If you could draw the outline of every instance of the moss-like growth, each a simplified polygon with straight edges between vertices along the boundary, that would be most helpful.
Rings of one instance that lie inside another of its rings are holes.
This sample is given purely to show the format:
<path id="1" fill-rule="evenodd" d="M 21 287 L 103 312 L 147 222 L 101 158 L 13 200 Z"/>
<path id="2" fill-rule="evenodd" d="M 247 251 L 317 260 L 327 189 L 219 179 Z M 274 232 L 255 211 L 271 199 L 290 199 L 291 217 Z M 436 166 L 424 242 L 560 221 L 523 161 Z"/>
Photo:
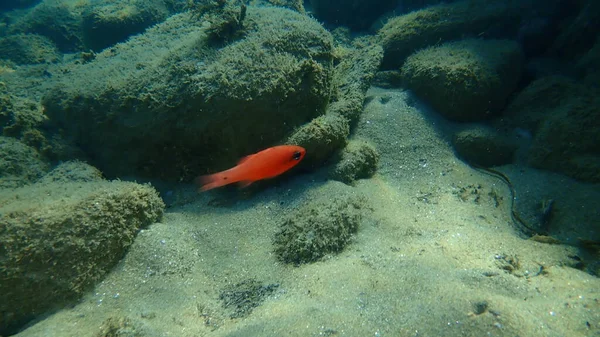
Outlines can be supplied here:
<path id="1" fill-rule="evenodd" d="M 283 261 L 287 263 L 299 264 L 316 261 L 327 254 L 340 252 L 351 240 L 353 234 L 357 231 L 365 209 L 365 199 L 354 195 L 342 195 L 324 203 L 322 199 L 305 205 L 283 222 L 281 229 L 276 235 L 274 242 L 276 255 Z"/>
<path id="2" fill-rule="evenodd" d="M 51 162 L 62 160 L 68 160 L 82 157 L 81 151 L 60 136 L 46 128 L 46 124 L 48 120 L 47 116 L 44 114 L 40 103 L 26 98 L 15 95 L 9 95 L 5 86 L 0 81 L 0 135 L 17 139 L 23 144 L 29 146 L 37 151 L 36 158 L 44 161 Z"/>
<path id="3" fill-rule="evenodd" d="M 62 163 L 58 165 L 45 175 L 39 182 L 44 184 L 53 183 L 84 182 L 93 182 L 102 180 L 102 173 L 96 168 L 83 162 L 75 160 Z"/>
<path id="4" fill-rule="evenodd" d="M 264 285 L 253 279 L 248 279 L 239 283 L 227 287 L 221 292 L 219 297 L 223 302 L 224 307 L 229 310 L 231 310 L 230 317 L 233 318 L 239 318 L 248 316 L 252 311 L 256 307 L 262 303 L 264 299 L 279 287 L 279 284 L 272 284 Z"/>
<path id="5" fill-rule="evenodd" d="M 244 21 L 246 17 L 247 7 L 245 3 L 240 1 L 224 0 L 188 0 L 188 6 L 194 14 L 201 17 L 200 19 L 206 24 L 206 32 L 210 42 L 217 45 L 230 42 L 242 36 L 244 32 Z"/>
<path id="6" fill-rule="evenodd" d="M 46 37 L 35 34 L 19 34 L 15 35 L 11 35 L 0 39 L 0 54 L 2 59 L 6 59 L 12 61 L 17 64 L 37 64 L 42 63 L 55 62 L 59 60 L 60 55 L 54 43 Z"/>
<path id="7" fill-rule="evenodd" d="M 133 321 L 129 318 L 124 316 L 112 316 L 105 320 L 93 336 L 94 337 L 143 337 L 147 335 L 140 331 Z"/>
<path id="8" fill-rule="evenodd" d="M 0 136 L 0 188 L 11 188 L 18 187 L 33 183 L 43 175 L 48 170 L 48 165 L 42 159 L 38 152 L 34 149 L 13 138 L 5 137 Z"/>
<path id="9" fill-rule="evenodd" d="M 164 20 L 170 14 L 163 1 L 149 0 L 127 0 L 123 1 L 101 0 L 85 8 L 82 17 L 81 27 L 85 44 L 89 48 L 93 50 L 98 51 L 115 44 L 124 41 L 130 36 L 143 32 L 148 27 Z"/>
<path id="10" fill-rule="evenodd" d="M 309 0 L 315 16 L 319 19 L 333 25 L 340 25 L 352 28 L 354 30 L 365 30 L 379 17 L 387 11 L 393 10 L 397 6 L 398 0 L 356 0 L 350 1 L 328 0 Z"/>
<path id="11" fill-rule="evenodd" d="M 49 38 L 58 48 L 61 52 L 70 52 L 84 49 L 83 36 L 81 29 L 81 8 L 76 7 L 75 4 L 64 1 L 43 1 L 17 20 L 10 26 L 9 33 L 14 34 L 28 33 L 37 34 Z"/>
<path id="12" fill-rule="evenodd" d="M 278 6 L 288 8 L 296 11 L 303 14 L 306 12 L 303 5 L 303 0 L 250 0 L 249 4 L 254 6 L 267 5 Z"/>
<path id="13" fill-rule="evenodd" d="M 209 40 L 206 23 L 190 12 L 175 15 L 111 50 L 103 50 L 91 62 L 75 67 L 46 94 L 42 101 L 48 115 L 88 152 L 94 164 L 109 176 L 131 174 L 159 177 L 168 180 L 188 180 L 209 170 L 221 170 L 243 156 L 280 142 L 296 128 L 323 113 L 329 101 L 333 74 L 332 36 L 314 20 L 287 9 L 271 7 L 248 7 L 243 23 L 245 33 L 237 41 L 216 48 Z"/>
<path id="14" fill-rule="evenodd" d="M 47 117 L 43 114 L 42 109 L 40 104 L 28 99 L 9 95 L 5 87 L 0 87 L 0 123 L 0 131 L 3 136 L 22 138 L 27 131 L 40 129 L 43 123 L 47 121 Z"/>
<path id="15" fill-rule="evenodd" d="M 340 47 L 336 48 L 340 61 L 335 68 L 332 89 L 332 102 L 328 105 L 326 114 L 314 119 L 297 130 L 287 139 L 287 143 L 300 145 L 307 149 L 307 155 L 301 166 L 319 166 L 329 159 L 335 152 L 345 147 L 352 126 L 358 119 L 362 111 L 365 94 L 379 66 L 382 56 L 382 48 L 367 41 L 358 40 L 352 47 Z"/>
<path id="16" fill-rule="evenodd" d="M 530 165 L 539 168 L 561 172 L 577 179 L 593 182 L 600 182 L 600 135 L 597 131 L 600 127 L 600 92 L 598 88 L 588 87 L 565 77 L 554 76 L 542 78 L 533 82 L 517 95 L 506 110 L 507 119 L 515 126 L 529 130 L 533 135 L 533 142 L 529 150 L 528 160 Z"/>
<path id="17" fill-rule="evenodd" d="M 417 50 L 448 41 L 471 36 L 480 36 L 501 38 L 513 36 L 518 29 L 521 21 L 519 15 L 521 8 L 517 2 L 509 2 L 502 0 L 482 1 L 464 0 L 430 7 L 390 19 L 378 33 L 384 49 L 383 69 L 394 69 L 400 67 L 408 56 Z"/>
<path id="18" fill-rule="evenodd" d="M 509 96 L 515 89 L 521 74 L 523 63 L 523 55 L 517 43 L 513 41 L 503 40 L 463 40 L 425 49 L 410 56 L 402 67 L 402 75 L 405 85 L 430 104 L 439 112 L 447 118 L 458 121 L 476 121 L 490 118 L 503 109 Z"/>
<path id="19" fill-rule="evenodd" d="M 300 165 L 305 166 L 318 166 L 324 162 L 336 151 L 342 148 L 346 145 L 348 137 L 350 133 L 350 128 L 347 119 L 337 114 L 328 114 L 315 118 L 310 122 L 298 129 L 292 136 L 288 138 L 287 143 L 302 146 L 307 150 L 307 155 Z"/>
<path id="20" fill-rule="evenodd" d="M 35 317 L 74 301 L 86 290 L 105 275 L 122 257 L 133 241 L 139 229 L 159 220 L 163 214 L 164 204 L 153 187 L 124 182 L 111 182 L 101 181 L 81 183 L 66 183 L 58 181 L 25 187 L 0 195 L 0 263 L 2 270 L 0 277 L 0 334 L 14 333 L 17 328 Z"/>
<path id="21" fill-rule="evenodd" d="M 328 113 L 336 113 L 346 118 L 351 125 L 354 125 L 362 111 L 362 106 L 365 95 L 380 65 L 383 55 L 383 50 L 380 45 L 373 43 L 370 39 L 357 39 L 352 46 L 347 48 L 339 46 L 336 50 L 341 54 L 339 63 L 335 67 L 333 83 L 334 87 L 333 100 L 332 104 L 328 108 Z"/>
<path id="22" fill-rule="evenodd" d="M 41 1 L 42 0 L 3 0 L 0 4 L 0 9 L 3 10 L 8 10 L 12 9 L 23 8 L 31 6 Z"/>
<path id="23" fill-rule="evenodd" d="M 516 143 L 512 141 L 509 137 L 491 128 L 480 126 L 473 126 L 456 133 L 453 138 L 452 142 L 455 149 L 458 154 L 469 163 L 478 166 L 489 167 L 502 165 L 511 163 L 517 147 Z"/>
<path id="24" fill-rule="evenodd" d="M 347 184 L 351 184 L 356 180 L 371 177 L 376 171 L 379 159 L 379 155 L 376 149 L 370 144 L 364 141 L 358 140 L 351 140 L 348 144 L 340 153 L 337 164 L 335 164 L 330 173 L 333 179 L 338 180 Z"/>

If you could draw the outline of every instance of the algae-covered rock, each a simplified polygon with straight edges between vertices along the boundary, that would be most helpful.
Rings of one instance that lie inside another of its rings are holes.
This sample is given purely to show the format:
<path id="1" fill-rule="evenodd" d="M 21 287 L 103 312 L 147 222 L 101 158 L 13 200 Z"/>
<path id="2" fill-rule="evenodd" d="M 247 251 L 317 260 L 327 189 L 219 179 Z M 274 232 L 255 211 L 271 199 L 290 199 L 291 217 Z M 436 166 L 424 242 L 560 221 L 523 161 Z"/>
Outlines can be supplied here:
<path id="1" fill-rule="evenodd" d="M 516 143 L 507 136 L 492 128 L 478 125 L 466 128 L 456 133 L 453 137 L 452 142 L 455 149 L 459 156 L 466 160 L 467 162 L 476 166 L 481 166 L 486 167 L 497 166 L 511 163 L 517 147 Z"/>
<path id="2" fill-rule="evenodd" d="M 568 20 L 564 20 L 563 24 L 547 53 L 551 55 L 556 56 L 568 62 L 585 53 L 594 45 L 600 33 L 600 26 L 596 23 L 600 22 L 600 2 L 593 0 L 582 0 L 573 5 L 573 12 Z"/>
<path id="3" fill-rule="evenodd" d="M 303 0 L 250 0 L 248 4 L 255 6 L 267 5 L 278 6 L 287 8 L 292 9 L 301 13 L 305 13 L 304 5 L 303 4 Z"/>
<path id="4" fill-rule="evenodd" d="M 337 150 L 343 148 L 346 144 L 348 135 L 350 134 L 350 127 L 348 121 L 342 116 L 335 114 L 327 114 L 314 119 L 297 130 L 293 135 L 288 138 L 287 143 L 300 145 L 305 148 L 308 154 L 299 165 L 317 167 L 324 162 Z"/>
<path id="5" fill-rule="evenodd" d="M 210 169 L 222 169 L 241 157 L 277 143 L 299 126 L 322 114 L 329 100 L 333 73 L 332 36 L 314 20 L 288 9 L 248 6 L 243 23 L 243 32 L 227 44 L 216 46 L 207 38 L 207 24 L 191 13 L 178 14 L 110 50 L 100 52 L 92 62 L 73 68 L 42 100 L 47 114 L 94 159 L 94 164 L 109 176 L 133 173 L 156 176 L 172 180 L 189 179 Z"/>
<path id="6" fill-rule="evenodd" d="M 376 171 L 379 158 L 379 155 L 376 149 L 370 144 L 361 140 L 351 140 L 341 152 L 339 156 L 338 161 L 331 170 L 330 176 L 334 179 L 345 183 L 350 184 L 356 180 L 371 177 Z"/>
<path id="7" fill-rule="evenodd" d="M 342 193 L 331 199 L 325 201 L 318 198 L 301 207 L 284 221 L 274 239 L 275 253 L 283 262 L 297 264 L 313 262 L 330 253 L 339 253 L 351 240 L 353 235 L 357 230 L 364 214 L 367 209 L 365 198 L 349 193 Z"/>
<path id="8" fill-rule="evenodd" d="M 43 112 L 40 104 L 29 99 L 16 96 L 10 94 L 5 86 L 0 85 L 0 133 L 4 136 L 19 138 L 23 137 L 26 132 L 33 130 L 39 130 L 41 126 L 47 119 Z"/>
<path id="9" fill-rule="evenodd" d="M 13 138 L 0 136 L 0 188 L 11 188 L 18 187 L 33 183 L 41 177 L 48 169 L 48 164 L 43 160 L 38 152 L 34 149 Z"/>
<path id="10" fill-rule="evenodd" d="M 42 183 L 56 183 L 79 182 L 90 182 L 102 180 L 102 173 L 96 168 L 88 164 L 81 161 L 73 160 L 75 161 L 70 161 L 61 163 L 55 167 L 42 178 L 39 182 Z"/>
<path id="11" fill-rule="evenodd" d="M 76 6 L 76 4 L 64 1 L 50 0 L 46 0 L 38 4 L 16 20 L 9 28 L 9 34 L 35 34 L 47 37 L 63 52 L 70 52 L 84 49 L 83 38 L 81 28 L 81 17 L 80 13 L 81 9 Z"/>
<path id="12" fill-rule="evenodd" d="M 133 183 L 116 181 L 72 182 L 57 181 L 43 184 L 36 184 L 0 194 L 0 278 L 0 334 L 14 333 L 20 326 L 37 317 L 74 301 L 89 287 L 102 278 L 122 257 L 133 241 L 139 229 L 160 219 L 165 205 L 152 187 Z"/>
<path id="13" fill-rule="evenodd" d="M 383 50 L 379 44 L 367 39 L 358 39 L 350 46 L 345 48 L 344 55 L 335 68 L 333 84 L 334 88 L 333 101 L 328 108 L 328 113 L 336 113 L 346 118 L 351 126 L 355 123 L 362 111 L 365 94 L 370 86 L 381 63 L 383 55 Z"/>
<path id="14" fill-rule="evenodd" d="M 593 47 L 588 50 L 576 63 L 576 69 L 578 74 L 583 80 L 587 85 L 592 86 L 600 87 L 600 35 L 599 35 Z"/>
<path id="15" fill-rule="evenodd" d="M 12 61 L 16 64 L 33 64 L 55 62 L 59 60 L 60 55 L 54 43 L 46 37 L 35 34 L 18 34 L 16 35 L 11 35 L 0 39 L 0 58 Z"/>
<path id="16" fill-rule="evenodd" d="M 309 0 L 315 16 L 319 19 L 333 25 L 346 26 L 356 30 L 363 30 L 368 28 L 373 22 L 376 19 L 387 11 L 394 9 L 397 5 L 398 0 L 358 0 L 350 1 L 328 0 Z"/>
<path id="17" fill-rule="evenodd" d="M 509 40 L 468 40 L 447 43 L 442 45 L 425 49 L 415 53 L 408 58 L 402 68 L 402 75 L 405 85 L 430 104 L 440 113 L 449 119 L 459 121 L 476 121 L 490 118 L 503 109 L 510 94 L 515 90 L 518 83 L 523 65 L 523 55 L 517 43 Z"/>
<path id="18" fill-rule="evenodd" d="M 336 151 L 345 147 L 352 125 L 355 124 L 362 110 L 366 91 L 369 87 L 379 66 L 382 56 L 382 48 L 378 45 L 367 42 L 359 41 L 352 46 L 344 48 L 344 56 L 335 68 L 333 83 L 333 95 L 332 102 L 328 105 L 326 115 L 317 117 L 297 130 L 287 139 L 287 143 L 303 146 L 307 151 L 307 155 L 300 165 L 318 167 L 330 158 Z"/>
<path id="19" fill-rule="evenodd" d="M 0 81 L 0 135 L 17 139 L 23 144 L 28 146 L 38 152 L 34 157 L 46 161 L 53 161 L 68 160 L 82 157 L 82 151 L 59 135 L 53 130 L 47 127 L 48 118 L 44 113 L 41 105 L 39 102 L 17 95 L 10 95 L 6 87 Z"/>
<path id="20" fill-rule="evenodd" d="M 31 6 L 41 1 L 42 0 L 4 0 L 0 2 L 0 9 L 2 10 L 6 10 L 20 8 Z"/>
<path id="21" fill-rule="evenodd" d="M 85 43 L 87 47 L 97 51 L 120 42 L 125 41 L 128 37 L 142 32 L 147 28 L 152 25 L 162 21 L 168 16 L 169 12 L 164 1 L 156 0 L 123 0 L 119 1 L 107 0 L 96 1 L 93 6 L 87 7 L 82 16 L 82 30 Z"/>
<path id="22" fill-rule="evenodd" d="M 580 180 L 594 182 L 600 182 L 600 135 L 600 94 L 599 88 L 587 87 L 565 77 L 553 76 L 539 79 L 533 82 L 516 96 L 504 113 L 513 125 L 527 130 L 532 133 L 533 139 L 528 158 L 529 164 L 535 167 L 560 172 Z"/>
<path id="23" fill-rule="evenodd" d="M 433 6 L 391 19 L 382 27 L 378 33 L 384 49 L 384 56 L 382 64 L 382 69 L 394 69 L 400 67 L 408 56 L 417 50 L 430 46 L 470 36 L 480 36 L 500 38 L 514 37 L 519 27 L 521 8 L 517 2 L 501 0 L 483 1 L 464 0 L 452 3 Z"/>

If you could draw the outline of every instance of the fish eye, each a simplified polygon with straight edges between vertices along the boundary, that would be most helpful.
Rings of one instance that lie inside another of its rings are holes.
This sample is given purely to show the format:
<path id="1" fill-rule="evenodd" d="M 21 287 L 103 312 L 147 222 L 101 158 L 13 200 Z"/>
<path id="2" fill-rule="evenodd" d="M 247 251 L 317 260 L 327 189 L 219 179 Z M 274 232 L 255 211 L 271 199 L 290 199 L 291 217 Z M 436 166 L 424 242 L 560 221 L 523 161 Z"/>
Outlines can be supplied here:
<path id="1" fill-rule="evenodd" d="M 295 160 L 300 160 L 302 154 L 300 153 L 302 152 L 296 151 L 293 154 L 292 158 Z"/>

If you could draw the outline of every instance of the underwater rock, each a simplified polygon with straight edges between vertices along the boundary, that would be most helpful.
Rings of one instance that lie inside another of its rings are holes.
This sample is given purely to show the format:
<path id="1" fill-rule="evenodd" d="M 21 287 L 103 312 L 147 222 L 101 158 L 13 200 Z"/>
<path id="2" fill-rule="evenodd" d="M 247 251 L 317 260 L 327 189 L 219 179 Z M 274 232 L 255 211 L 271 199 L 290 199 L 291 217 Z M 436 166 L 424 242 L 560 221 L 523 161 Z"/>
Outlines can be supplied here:
<path id="1" fill-rule="evenodd" d="M 39 153 L 34 149 L 13 138 L 0 136 L 0 188 L 13 188 L 22 186 L 33 183 L 41 177 L 48 169 L 48 164 L 43 161 Z"/>
<path id="2" fill-rule="evenodd" d="M 458 155 L 471 164 L 486 167 L 497 166 L 512 163 L 517 146 L 510 138 L 491 128 L 479 125 L 466 128 L 453 136 L 452 143 Z"/>
<path id="3" fill-rule="evenodd" d="M 345 26 L 355 30 L 365 30 L 370 27 L 373 22 L 380 16 L 386 12 L 395 8 L 397 4 L 398 0 L 360 0 L 341 2 L 338 0 L 310 0 L 310 4 L 316 18 L 336 26 Z"/>
<path id="4" fill-rule="evenodd" d="M 53 131 L 46 127 L 48 119 L 44 113 L 40 103 L 21 96 L 17 94 L 9 94 L 7 87 L 0 84 L 0 135 L 17 139 L 22 143 L 36 150 L 38 154 L 37 157 L 45 162 L 67 160 L 83 157 L 82 151 Z"/>
<path id="5" fill-rule="evenodd" d="M 336 113 L 346 118 L 351 125 L 355 124 L 362 110 L 366 92 L 369 88 L 381 63 L 383 55 L 383 50 L 379 44 L 368 38 L 360 39 L 354 41 L 351 46 L 344 48 L 344 55 L 339 61 L 335 68 L 333 86 L 334 90 L 332 102 L 328 108 L 328 113 Z"/>
<path id="6" fill-rule="evenodd" d="M 176 15 L 115 47 L 97 54 L 93 61 L 73 68 L 42 100 L 47 114 L 94 159 L 93 164 L 109 176 L 121 174 L 138 174 L 172 180 L 189 179 L 209 169 L 223 168 L 245 155 L 279 142 L 299 126 L 322 114 L 329 100 L 333 73 L 333 42 L 330 34 L 316 21 L 291 10 L 280 8 L 257 8 L 249 6 L 244 21 L 244 30 L 237 40 L 217 48 L 208 41 L 205 22 L 188 12 Z"/>
<path id="7" fill-rule="evenodd" d="M 350 127 L 348 121 L 344 118 L 336 114 L 325 114 L 327 115 L 317 117 L 308 123 L 299 128 L 293 135 L 289 137 L 286 143 L 299 145 L 306 149 L 308 155 L 304 159 L 298 166 L 315 167 L 319 166 L 323 163 L 336 151 L 342 148 L 346 145 L 348 137 L 350 133 Z"/>
<path id="8" fill-rule="evenodd" d="M 43 112 L 40 104 L 28 99 L 9 94 L 7 87 L 0 84 L 0 132 L 3 136 L 19 138 L 24 138 L 27 133 L 34 130 L 40 132 L 41 126 L 47 119 Z"/>
<path id="9" fill-rule="evenodd" d="M 281 226 L 280 230 L 276 235 L 274 241 L 274 252 L 281 260 L 287 263 L 299 264 L 313 262 L 330 253 L 340 253 L 351 240 L 353 235 L 357 231 L 363 215 L 367 208 L 366 199 L 349 193 L 345 193 L 327 201 L 321 200 L 315 200 L 303 206 L 286 219 Z"/>
<path id="10" fill-rule="evenodd" d="M 0 10 L 8 10 L 28 7 L 40 2 L 42 0 L 4 0 L 0 2 Z"/>
<path id="11" fill-rule="evenodd" d="M 332 86 L 334 90 L 332 102 L 328 105 L 326 115 L 317 117 L 297 130 L 287 139 L 286 143 L 299 145 L 307 149 L 307 155 L 299 166 L 312 167 L 319 167 L 337 151 L 345 147 L 350 133 L 351 126 L 356 123 L 363 109 L 363 103 L 367 89 L 369 88 L 381 61 L 383 51 L 379 45 L 373 44 L 369 41 L 358 40 L 354 45 L 344 49 L 345 54 L 335 68 Z"/>
<path id="12" fill-rule="evenodd" d="M 576 66 L 576 70 L 579 77 L 583 79 L 584 83 L 590 86 L 600 87 L 600 37 L 599 35 L 593 47 L 586 53 L 577 60 Z"/>
<path id="13" fill-rule="evenodd" d="M 384 70 L 376 73 L 375 77 L 373 81 L 373 85 L 378 87 L 385 88 L 397 88 L 401 86 L 402 82 L 402 78 L 400 70 Z"/>
<path id="14" fill-rule="evenodd" d="M 303 14 L 305 13 L 304 5 L 303 4 L 303 0 L 250 0 L 249 5 L 258 6 L 263 6 L 268 5 L 275 6 L 279 6 L 291 9 Z"/>
<path id="15" fill-rule="evenodd" d="M 528 130 L 533 136 L 533 141 L 528 153 L 528 164 L 534 167 L 559 172 L 580 180 L 592 182 L 600 182 L 600 150 L 598 146 L 600 142 L 600 89 L 583 85 L 565 77 L 551 76 L 534 81 L 517 95 L 505 111 L 505 115 L 512 125 Z"/>
<path id="16" fill-rule="evenodd" d="M 381 68 L 387 70 L 400 68 L 407 57 L 414 52 L 426 47 L 469 36 L 484 36 L 488 38 L 501 38 L 514 37 L 521 21 L 520 16 L 522 9 L 518 2 L 508 2 L 503 0 L 481 1 L 472 1 L 468 0 L 434 6 L 390 19 L 378 33 L 384 49 L 384 56 Z"/>
<path id="17" fill-rule="evenodd" d="M 600 22 L 600 2 L 595 0 L 584 0 L 571 4 L 573 12 L 570 18 L 562 23 L 561 28 L 548 51 L 548 55 L 556 56 L 568 62 L 583 54 L 591 48 L 597 40 L 600 33 L 600 25 L 597 23 Z"/>
<path id="18" fill-rule="evenodd" d="M 370 144 L 364 141 L 358 140 L 351 140 L 341 152 L 337 162 L 332 169 L 330 174 L 333 179 L 349 184 L 353 183 L 356 180 L 371 177 L 376 171 L 379 158 L 379 155 L 376 149 Z"/>
<path id="19" fill-rule="evenodd" d="M 86 290 L 105 275 L 123 256 L 133 241 L 139 229 L 161 219 L 164 205 L 156 191 L 150 186 L 118 181 L 101 181 L 78 183 L 59 181 L 28 186 L 0 195 L 0 264 L 2 271 L 0 275 L 0 334 L 4 335 L 13 333 L 29 321 L 76 300 Z"/>
<path id="20" fill-rule="evenodd" d="M 61 1 L 43 1 L 31 9 L 28 9 L 26 13 L 9 26 L 9 34 L 37 34 L 49 38 L 58 48 L 62 52 L 70 52 L 82 50 L 84 46 L 81 28 L 81 20 L 80 9 L 76 5 Z"/>
<path id="21" fill-rule="evenodd" d="M 152 25 L 162 21 L 170 14 L 163 1 L 134 0 L 124 1 L 103 0 L 97 1 L 83 12 L 82 29 L 85 45 L 93 50 L 98 51 L 115 44 L 124 41 L 130 36 L 143 32 L 147 28 Z"/>
<path id="22" fill-rule="evenodd" d="M 510 94 L 515 90 L 518 83 L 523 65 L 523 55 L 517 43 L 509 40 L 480 40 L 470 39 L 445 44 L 425 49 L 415 53 L 408 58 L 402 68 L 402 75 L 405 85 L 447 118 L 456 121 L 476 121 L 491 118 L 503 109 Z"/>
<path id="23" fill-rule="evenodd" d="M 96 168 L 84 162 L 75 160 L 73 161 L 64 162 L 58 165 L 45 175 L 39 182 L 43 184 L 51 183 L 84 182 L 102 181 L 102 173 Z"/>
<path id="24" fill-rule="evenodd" d="M 54 62 L 58 61 L 61 56 L 53 42 L 47 38 L 47 37 L 35 34 L 19 34 L 15 35 L 11 35 L 0 39 L 0 58 L 12 61 L 16 64 L 34 64 Z"/>

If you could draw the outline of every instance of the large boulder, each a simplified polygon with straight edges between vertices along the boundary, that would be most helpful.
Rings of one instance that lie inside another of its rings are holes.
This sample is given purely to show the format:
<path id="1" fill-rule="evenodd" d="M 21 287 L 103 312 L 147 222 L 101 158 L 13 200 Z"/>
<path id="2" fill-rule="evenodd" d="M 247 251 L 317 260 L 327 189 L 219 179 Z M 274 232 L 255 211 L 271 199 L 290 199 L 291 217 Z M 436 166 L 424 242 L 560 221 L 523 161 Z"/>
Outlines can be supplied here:
<path id="1" fill-rule="evenodd" d="M 507 40 L 481 40 L 469 39 L 449 43 L 421 50 L 410 56 L 404 64 L 401 71 L 404 84 L 448 119 L 459 121 L 477 121 L 491 118 L 503 109 L 510 94 L 516 89 L 523 66 L 523 56 L 519 46 L 516 42 Z"/>
<path id="2" fill-rule="evenodd" d="M 13 138 L 0 136 L 0 188 L 11 188 L 23 186 L 34 182 L 47 172 L 48 167 L 47 163 L 43 160 L 38 152 L 34 149 Z"/>
<path id="3" fill-rule="evenodd" d="M 12 334 L 30 320 L 74 301 L 86 290 L 105 275 L 123 256 L 133 241 L 139 229 L 159 220 L 163 214 L 164 204 L 154 189 L 149 186 L 117 181 L 111 182 L 101 180 L 98 171 L 82 163 L 70 163 L 51 172 L 40 183 L 10 191 L 0 191 L 0 295 L 0 335 Z"/>
<path id="4" fill-rule="evenodd" d="M 110 0 L 88 1 L 71 1 L 45 0 L 36 5 L 17 14 L 8 26 L 7 32 L 12 35 L 25 34 L 35 34 L 47 37 L 63 52 L 86 51 L 90 49 L 99 50 L 125 40 L 130 36 L 140 33 L 150 26 L 162 21 L 171 13 L 183 9 L 182 0 L 169 1 L 157 0 L 128 0 L 114 1 Z M 37 2 L 21 0 L 21 2 L 33 4 Z"/>
<path id="5" fill-rule="evenodd" d="M 170 14 L 164 0 L 128 0 L 122 1 L 104 0 L 95 2 L 93 6 L 87 7 L 83 14 L 82 28 L 85 43 L 87 47 L 97 51 L 115 44 L 124 41 L 130 36 L 143 32 L 147 28 L 152 25 L 162 21 Z"/>
<path id="6" fill-rule="evenodd" d="M 380 64 L 383 53 L 381 46 L 358 38 L 351 45 L 344 47 L 338 47 L 338 52 L 342 54 L 339 58 L 339 63 L 335 66 L 331 102 L 328 106 L 325 115 L 317 117 L 297 130 L 287 139 L 288 143 L 302 145 L 307 151 L 307 155 L 299 167 L 318 167 L 331 159 L 335 152 L 345 147 L 351 128 L 357 121 L 362 111 L 366 92 L 369 87 Z"/>
<path id="7" fill-rule="evenodd" d="M 26 11 L 20 16 L 7 28 L 10 35 L 25 34 L 35 34 L 47 37 L 63 52 L 70 52 L 80 50 L 84 48 L 81 26 L 80 8 L 77 8 L 74 4 L 61 1 L 42 1 L 34 7 Z"/>
<path id="8" fill-rule="evenodd" d="M 330 24 L 350 27 L 352 30 L 364 30 L 370 27 L 376 19 L 387 11 L 393 10 L 398 4 L 399 0 L 358 0 L 350 1 L 328 0 L 310 0 L 310 4 L 314 13 L 317 18 Z"/>
<path id="9" fill-rule="evenodd" d="M 521 7 L 525 5 L 517 2 L 500 0 L 484 1 L 465 0 L 447 4 L 442 4 L 430 7 L 390 19 L 380 30 L 378 34 L 384 49 L 383 69 L 395 69 L 401 66 L 406 58 L 417 50 L 430 46 L 467 37 L 506 38 L 515 38 L 521 19 Z"/>
<path id="10" fill-rule="evenodd" d="M 452 143 L 454 148 L 459 156 L 470 164 L 476 166 L 487 167 L 503 165 L 511 163 L 517 149 L 517 145 L 516 141 L 507 135 L 493 128 L 481 125 L 470 125 L 453 134 Z"/>
<path id="11" fill-rule="evenodd" d="M 563 173 L 577 179 L 596 183 L 600 182 L 600 132 L 600 89 L 586 86 L 565 77 L 553 76 L 539 79 L 533 82 L 521 92 L 516 97 L 507 108 L 505 114 L 510 122 L 517 127 L 529 131 L 533 136 L 533 141 L 528 155 L 529 164 L 535 167 Z"/>
<path id="12" fill-rule="evenodd" d="M 134 173 L 172 179 L 188 179 L 209 169 L 223 169 L 245 155 L 278 142 L 300 125 L 323 113 L 330 96 L 333 71 L 332 37 L 317 21 L 288 9 L 241 6 L 236 17 L 205 16 L 202 21 L 192 13 L 184 13 L 174 16 L 125 43 L 99 53 L 91 63 L 72 67 L 62 81 L 42 99 L 47 114 L 77 143 L 88 153 L 98 167 L 109 176 Z"/>
<path id="13" fill-rule="evenodd" d="M 17 153 L 28 153 L 23 159 L 30 160 L 34 159 L 49 162 L 63 161 L 82 157 L 81 151 L 58 135 L 51 128 L 47 128 L 48 117 L 44 113 L 42 106 L 39 102 L 22 96 L 25 91 L 29 93 L 44 90 L 40 86 L 38 80 L 24 81 L 20 72 L 5 77 L 7 84 L 0 82 L 0 135 L 17 139 L 22 144 L 16 144 L 12 141 L 7 140 L 1 141 L 8 150 L 3 150 L 0 156 L 12 156 Z M 30 169 L 37 165 L 24 164 Z M 30 148 L 25 151 L 24 145 Z M 31 83 L 37 88 L 30 87 Z M 7 177 L 3 175 L 0 180 Z M 30 151 L 36 151 L 35 155 Z M 21 149 L 14 148 L 13 145 Z M 13 151 L 12 155 L 8 151 Z"/>
<path id="14" fill-rule="evenodd" d="M 31 6 L 41 1 L 42 0 L 4 0 L 0 2 L 0 10 L 8 10 L 20 8 L 23 8 Z"/>
<path id="15" fill-rule="evenodd" d="M 58 61 L 61 56 L 53 42 L 46 37 L 35 34 L 18 34 L 0 38 L 0 58 L 14 62 L 16 64 L 34 64 L 54 62 Z"/>

